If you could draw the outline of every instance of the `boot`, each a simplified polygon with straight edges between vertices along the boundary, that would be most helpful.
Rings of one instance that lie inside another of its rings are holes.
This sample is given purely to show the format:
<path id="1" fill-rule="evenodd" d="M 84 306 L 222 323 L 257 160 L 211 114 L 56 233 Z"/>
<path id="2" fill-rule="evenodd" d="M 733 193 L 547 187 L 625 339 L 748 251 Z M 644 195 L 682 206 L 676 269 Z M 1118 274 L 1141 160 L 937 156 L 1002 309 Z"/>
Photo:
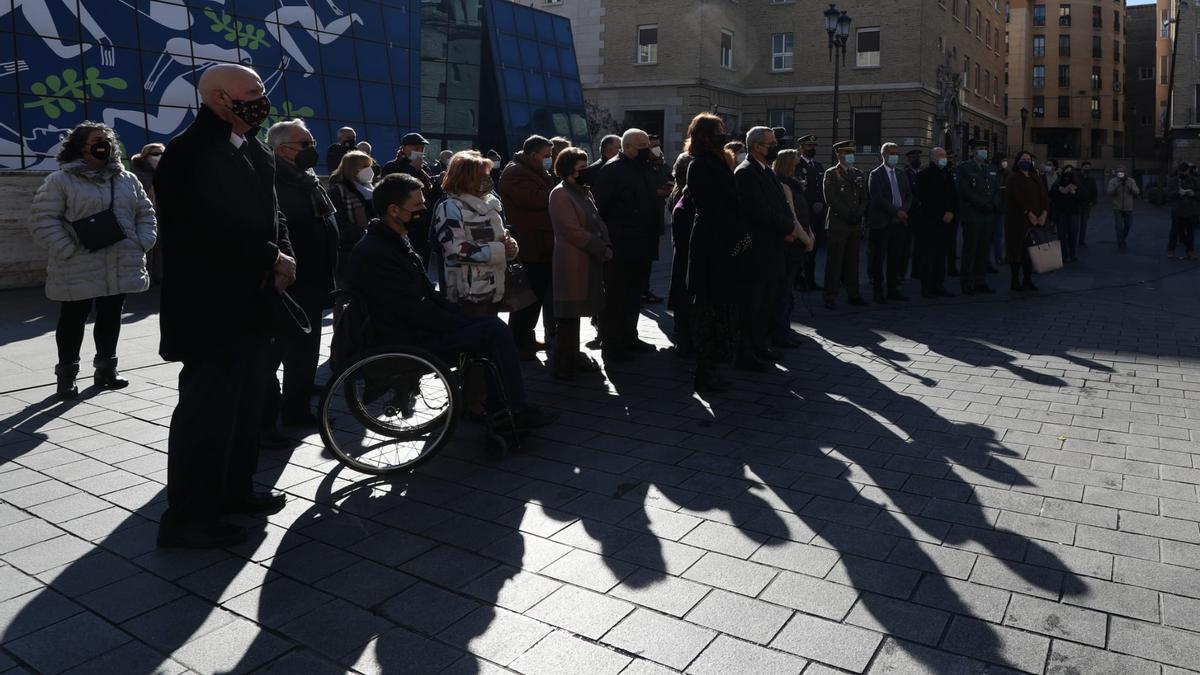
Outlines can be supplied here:
<path id="1" fill-rule="evenodd" d="M 108 389 L 120 389 L 129 385 L 129 381 L 119 376 L 117 372 L 117 366 L 118 360 L 116 356 L 108 357 L 98 357 L 94 358 L 94 385 L 99 388 Z"/>
<path id="2" fill-rule="evenodd" d="M 78 395 L 78 390 L 75 380 L 79 370 L 79 362 L 77 360 L 72 363 L 66 364 L 61 363 L 55 366 L 55 373 L 57 380 L 57 389 L 56 394 L 57 398 L 64 401 L 75 399 Z"/>
<path id="3" fill-rule="evenodd" d="M 698 393 L 706 392 L 719 393 L 729 391 L 731 387 L 730 383 L 720 375 L 715 364 L 701 364 L 696 368 L 694 383 L 694 391 Z"/>

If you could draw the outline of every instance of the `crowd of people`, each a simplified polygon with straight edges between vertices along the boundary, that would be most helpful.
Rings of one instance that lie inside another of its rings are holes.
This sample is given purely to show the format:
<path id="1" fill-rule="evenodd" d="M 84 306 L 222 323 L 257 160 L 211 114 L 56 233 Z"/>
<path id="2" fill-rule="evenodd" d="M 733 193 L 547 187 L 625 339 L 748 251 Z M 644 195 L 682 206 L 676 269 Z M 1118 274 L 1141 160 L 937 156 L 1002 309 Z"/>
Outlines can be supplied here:
<path id="1" fill-rule="evenodd" d="M 325 152 L 326 183 L 317 176 L 318 142 L 302 120 L 282 120 L 259 134 L 271 106 L 258 76 L 249 67 L 221 65 L 207 69 L 198 84 L 202 103 L 192 124 L 169 144 L 147 144 L 124 171 L 115 131 L 100 123 L 82 122 L 64 138 L 58 171 L 48 177 L 35 196 L 30 229 L 48 251 L 47 296 L 62 303 L 56 332 L 58 397 L 75 398 L 84 325 L 95 308 L 95 385 L 113 390 L 129 384 L 117 371 L 117 346 L 123 300 L 161 278 L 160 355 L 183 364 L 168 446 L 168 505 L 158 537 L 162 546 L 220 546 L 245 536 L 220 516 L 282 509 L 283 494 L 253 489 L 259 448 L 290 444 L 279 427 L 314 427 L 313 401 L 324 317 L 335 289 L 346 289 L 364 304 L 374 332 L 388 343 L 413 344 L 443 355 L 469 351 L 493 360 L 500 378 L 467 404 L 476 417 L 508 413 L 523 430 L 550 424 L 556 415 L 528 402 L 520 363 L 544 351 L 553 377 L 570 381 L 603 370 L 581 345 L 581 322 L 591 320 L 604 366 L 659 350 L 638 333 L 642 305 L 662 302 L 650 289 L 650 273 L 669 219 L 673 246 L 667 307 L 672 315 L 674 352 L 695 363 L 693 388 L 701 394 L 729 390 L 723 364 L 748 372 L 766 371 L 801 343 L 790 322 L 799 292 L 822 292 L 825 306 L 868 304 L 860 290 L 861 239 L 866 238 L 867 274 L 874 303 L 905 302 L 904 284 L 912 276 L 927 299 L 951 296 L 946 279 L 957 278 L 961 294 L 992 294 L 987 275 L 1008 264 L 1013 292 L 1037 291 L 1026 241 L 1031 229 L 1056 225 L 1065 263 L 1077 261 L 1101 192 L 1086 160 L 1078 169 L 1020 153 L 1011 167 L 979 141 L 956 166 L 941 147 L 923 165 L 920 151 L 885 143 L 869 173 L 858 167 L 853 140 L 832 143 L 836 164 L 826 169 L 816 160 L 817 138 L 757 125 L 735 140 L 720 117 L 703 112 L 690 121 L 682 154 L 668 163 L 658 137 L 636 128 L 602 138 L 596 159 L 566 139 L 530 136 L 505 164 L 496 151 L 444 151 L 427 163 L 428 141 L 419 133 L 405 134 L 394 159 L 381 166 L 348 126 Z M 1200 209 L 1199 184 L 1190 167 L 1180 167 L 1168 188 L 1173 201 L 1172 255 L 1179 241 L 1194 258 L 1193 231 Z M 1126 248 L 1138 185 L 1119 168 L 1103 187 L 1111 200 L 1119 248 Z M 824 276 L 817 276 L 816 252 L 825 248 Z"/>

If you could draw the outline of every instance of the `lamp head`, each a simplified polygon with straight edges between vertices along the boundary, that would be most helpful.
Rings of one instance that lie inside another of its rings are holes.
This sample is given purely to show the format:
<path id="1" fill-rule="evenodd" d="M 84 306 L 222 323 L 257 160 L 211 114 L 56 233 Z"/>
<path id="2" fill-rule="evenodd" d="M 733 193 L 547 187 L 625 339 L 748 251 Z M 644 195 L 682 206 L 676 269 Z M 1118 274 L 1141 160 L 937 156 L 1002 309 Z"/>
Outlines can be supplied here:
<path id="1" fill-rule="evenodd" d="M 836 5 L 831 3 L 828 8 L 823 13 L 825 31 L 832 37 L 836 30 L 838 17 L 840 12 L 836 9 Z"/>
<path id="2" fill-rule="evenodd" d="M 845 11 L 841 11 L 840 15 L 837 20 L 837 37 L 844 42 L 848 37 L 852 20 Z"/>

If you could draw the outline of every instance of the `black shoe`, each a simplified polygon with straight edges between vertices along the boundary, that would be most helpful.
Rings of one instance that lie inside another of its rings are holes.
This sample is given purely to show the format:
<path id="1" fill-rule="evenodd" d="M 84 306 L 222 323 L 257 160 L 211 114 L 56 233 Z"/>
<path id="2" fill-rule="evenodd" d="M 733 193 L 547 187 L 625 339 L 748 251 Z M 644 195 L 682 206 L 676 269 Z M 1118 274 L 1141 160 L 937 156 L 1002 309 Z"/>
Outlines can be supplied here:
<path id="1" fill-rule="evenodd" d="M 172 526 L 165 524 L 161 524 L 157 536 L 157 546 L 161 548 L 194 548 L 198 549 L 219 548 L 238 544 L 246 540 L 246 531 L 242 527 L 225 523 L 217 523 L 208 525 L 182 526 Z"/>
<path id="2" fill-rule="evenodd" d="M 654 344 L 638 339 L 633 342 L 630 346 L 630 351 L 637 353 L 655 353 L 659 350 Z"/>
<path id="3" fill-rule="evenodd" d="M 873 293 L 873 302 L 876 304 L 887 304 L 887 300 L 886 297 L 882 291 L 877 291 Z"/>
<path id="4" fill-rule="evenodd" d="M 518 348 L 518 360 L 525 362 L 530 362 L 537 361 L 537 347 L 529 346 Z"/>
<path id="5" fill-rule="evenodd" d="M 809 285 L 809 290 L 816 291 L 820 291 L 825 290 L 823 286 L 815 282 L 814 282 Z"/>
<path id="6" fill-rule="evenodd" d="M 898 290 L 892 290 L 886 296 L 889 301 L 894 301 L 907 302 L 909 299 Z"/>
<path id="7" fill-rule="evenodd" d="M 824 302 L 824 307 L 828 310 L 832 310 L 836 309 L 836 304 L 835 300 L 827 299 Z"/>
<path id="8" fill-rule="evenodd" d="M 295 448 L 298 444 L 296 441 L 284 435 L 275 429 L 271 429 L 262 433 L 259 440 L 259 447 L 263 449 L 272 450 L 282 450 Z"/>
<path id="9" fill-rule="evenodd" d="M 989 264 L 986 269 L 987 273 L 997 273 L 999 270 L 995 267 L 994 266 Z"/>
<path id="10" fill-rule="evenodd" d="M 769 370 L 769 364 L 751 355 L 744 355 L 738 357 L 735 361 L 735 367 L 739 370 L 750 372 L 765 372 Z"/>
<path id="11" fill-rule="evenodd" d="M 788 337 L 780 337 L 778 338 L 773 338 L 771 342 L 772 347 L 780 349 L 796 349 L 800 347 L 800 343 Z"/>
<path id="12" fill-rule="evenodd" d="M 714 370 L 705 370 L 697 369 L 694 380 L 694 391 L 698 393 L 721 393 L 729 391 L 732 387 L 730 383 Z"/>
<path id="13" fill-rule="evenodd" d="M 947 269 L 947 276 L 954 277 L 959 277 L 960 275 L 958 268 L 952 266 Z"/>
<path id="14" fill-rule="evenodd" d="M 997 292 L 985 284 L 980 284 L 973 289 L 975 293 L 980 293 L 988 295 L 994 294 Z"/>
<path id="15" fill-rule="evenodd" d="M 641 296 L 641 300 L 642 304 L 646 304 L 650 305 L 657 304 L 661 304 L 663 301 L 663 299 L 651 292 L 646 292 Z"/>
<path id="16" fill-rule="evenodd" d="M 1023 290 L 1038 292 L 1039 288 L 1035 285 L 1034 285 L 1031 279 L 1025 279 L 1023 282 Z"/>
<path id="17" fill-rule="evenodd" d="M 56 395 L 58 399 L 63 401 L 75 399 L 78 395 L 78 389 L 75 381 L 79 371 L 79 364 L 77 360 L 72 364 L 60 364 L 56 365 L 54 370 L 57 382 Z"/>
<path id="18" fill-rule="evenodd" d="M 939 289 L 941 290 L 935 291 L 935 295 L 939 297 L 947 298 L 951 298 L 956 297 L 954 294 L 944 289 Z"/>
<path id="19" fill-rule="evenodd" d="M 128 380 L 119 376 L 117 372 L 117 358 L 115 357 L 96 357 L 93 363 L 95 370 L 93 382 L 95 386 L 99 388 L 117 390 L 126 387 L 130 384 Z"/>
<path id="20" fill-rule="evenodd" d="M 226 501 L 222 506 L 223 512 L 233 514 L 271 514 L 279 512 L 286 506 L 287 497 L 284 493 L 276 491 L 265 491 L 263 492 L 254 492 L 237 499 Z"/>
<path id="21" fill-rule="evenodd" d="M 921 297 L 927 299 L 935 299 L 940 296 L 933 292 L 923 291 L 921 293 Z"/>
<path id="22" fill-rule="evenodd" d="M 588 355 L 580 353 L 576 357 L 574 365 L 577 372 L 591 374 L 598 373 L 602 371 L 601 365 Z"/>
<path id="23" fill-rule="evenodd" d="M 693 361 L 696 357 L 696 352 L 694 348 L 686 344 L 677 344 L 674 351 L 676 357 L 686 361 Z"/>
<path id="24" fill-rule="evenodd" d="M 546 410 L 533 406 L 528 405 L 519 411 L 513 413 L 513 420 L 516 426 L 516 430 L 520 432 L 528 431 L 548 426 L 560 418 L 560 412 Z"/>
<path id="25" fill-rule="evenodd" d="M 1010 290 L 1015 292 L 1019 292 L 1023 290 L 1022 285 L 1018 279 L 1012 279 L 1010 286 Z"/>
<path id="26" fill-rule="evenodd" d="M 283 415 L 281 419 L 283 426 L 297 428 L 316 428 L 320 425 L 318 419 L 310 412 L 296 415 Z"/>
<path id="27" fill-rule="evenodd" d="M 963 287 L 961 290 L 962 295 L 967 296 L 971 296 L 975 295 L 975 289 Z"/>
<path id="28" fill-rule="evenodd" d="M 605 363 L 619 363 L 631 361 L 634 358 L 631 352 L 623 350 L 612 350 L 606 349 L 601 351 L 602 358 Z"/>
<path id="29" fill-rule="evenodd" d="M 854 297 L 850 297 L 847 302 L 853 306 L 866 306 L 869 304 L 862 297 L 856 296 Z"/>

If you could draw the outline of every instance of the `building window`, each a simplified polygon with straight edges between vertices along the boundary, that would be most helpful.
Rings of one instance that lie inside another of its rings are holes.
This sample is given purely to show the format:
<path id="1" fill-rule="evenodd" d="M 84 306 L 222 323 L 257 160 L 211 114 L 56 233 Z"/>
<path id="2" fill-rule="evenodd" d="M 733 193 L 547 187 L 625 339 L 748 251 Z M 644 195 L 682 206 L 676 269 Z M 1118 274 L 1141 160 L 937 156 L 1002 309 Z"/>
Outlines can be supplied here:
<path id="1" fill-rule="evenodd" d="M 1045 118 L 1045 97 L 1041 95 L 1037 95 L 1033 97 L 1032 108 L 1032 114 L 1034 118 Z"/>
<path id="2" fill-rule="evenodd" d="M 969 57 L 964 57 L 964 61 L 962 81 L 962 86 L 964 90 L 970 90 L 970 61 Z"/>
<path id="3" fill-rule="evenodd" d="M 1102 19 L 1103 11 L 1101 6 L 1097 5 L 1092 7 L 1092 27 L 1096 29 L 1102 28 Z"/>
<path id="4" fill-rule="evenodd" d="M 1004 84 L 1006 88 L 1009 84 L 1009 67 L 1007 63 L 1005 63 L 1004 72 Z"/>
<path id="5" fill-rule="evenodd" d="M 1122 88 L 1120 76 L 1120 71 L 1114 68 L 1113 72 L 1112 89 L 1114 93 L 1119 93 Z"/>
<path id="6" fill-rule="evenodd" d="M 1114 52 L 1114 62 L 1120 63 L 1120 46 L 1121 44 L 1119 39 L 1115 39 L 1113 42 Z"/>
<path id="7" fill-rule="evenodd" d="M 772 36 L 772 70 L 777 71 L 789 71 L 793 69 L 794 55 L 794 34 L 790 32 L 786 33 L 777 33 Z"/>
<path id="8" fill-rule="evenodd" d="M 792 134 L 795 126 L 794 111 L 791 109 L 772 109 L 767 111 L 767 126 L 773 128 L 777 128 L 781 127 L 787 130 L 790 136 Z"/>
<path id="9" fill-rule="evenodd" d="M 959 0 L 953 0 L 952 11 L 952 16 L 957 20 L 959 16 Z"/>
<path id="10" fill-rule="evenodd" d="M 1058 87 L 1070 87 L 1070 65 L 1058 65 Z"/>
<path id="11" fill-rule="evenodd" d="M 1045 35 L 1034 35 L 1032 42 L 1032 51 L 1034 57 L 1045 57 Z"/>
<path id="12" fill-rule="evenodd" d="M 732 31 L 722 30 L 720 44 L 720 64 L 722 68 L 733 69 L 733 43 L 734 35 Z"/>
<path id="13" fill-rule="evenodd" d="M 974 25 L 977 38 L 982 39 L 981 33 L 982 31 L 982 22 L 981 11 L 977 9 L 975 13 L 975 21 Z"/>
<path id="14" fill-rule="evenodd" d="M 1057 105 L 1057 114 L 1059 118 L 1070 118 L 1070 96 L 1058 96 Z"/>
<path id="15" fill-rule="evenodd" d="M 1092 66 L 1091 85 L 1092 89 L 1097 90 L 1101 89 L 1101 68 L 1098 66 Z"/>
<path id="16" fill-rule="evenodd" d="M 1043 89 L 1045 86 L 1045 65 L 1033 65 L 1032 86 L 1035 89 Z"/>
<path id="17" fill-rule="evenodd" d="M 1092 119 L 1099 119 L 1101 116 L 1101 108 L 1100 97 L 1096 96 L 1092 96 L 1090 105 L 1091 115 Z"/>
<path id="18" fill-rule="evenodd" d="M 1161 18 L 1159 23 L 1160 27 L 1160 38 L 1166 38 L 1170 37 L 1169 9 L 1161 9 Z"/>
<path id="19" fill-rule="evenodd" d="M 993 44 L 991 24 L 990 20 L 985 21 L 985 28 L 984 33 L 985 43 L 988 48 L 991 48 Z"/>
<path id="20" fill-rule="evenodd" d="M 1061 4 L 1059 8 L 1059 13 L 1058 26 L 1071 26 L 1071 6 L 1068 4 Z"/>
<path id="21" fill-rule="evenodd" d="M 866 153 L 878 151 L 882 143 L 882 118 L 880 109 L 855 109 L 852 113 L 852 127 L 851 132 L 858 145 L 858 151 Z"/>
<path id="22" fill-rule="evenodd" d="M 1137 71 L 1138 79 L 1142 81 L 1154 80 L 1154 70 L 1153 66 L 1140 66 Z"/>
<path id="23" fill-rule="evenodd" d="M 966 0 L 964 6 L 964 12 L 963 19 L 964 27 L 968 32 L 971 31 L 971 21 L 972 15 L 971 8 L 971 4 L 970 0 Z"/>
<path id="24" fill-rule="evenodd" d="M 1064 35 L 1059 35 L 1058 42 L 1058 52 L 1059 56 L 1070 56 L 1071 52 L 1071 48 L 1070 35 Z"/>
<path id="25" fill-rule="evenodd" d="M 1092 41 L 1092 54 L 1093 58 L 1102 58 L 1102 38 L 1099 36 L 1093 36 Z"/>
<path id="26" fill-rule="evenodd" d="M 996 103 L 997 101 L 999 89 L 998 77 L 993 75 L 992 82 L 992 94 L 991 99 L 993 103 Z"/>
<path id="27" fill-rule="evenodd" d="M 1114 102 L 1112 108 L 1112 121 L 1116 122 L 1120 121 L 1120 106 L 1114 98 Z"/>
<path id="28" fill-rule="evenodd" d="M 993 29 L 993 41 L 994 49 L 998 51 L 1000 44 L 1000 38 L 998 26 Z M 1007 54 L 1007 32 L 1006 34 L 1005 50 Z"/>
<path id="29" fill-rule="evenodd" d="M 638 27 L 638 41 L 637 64 L 653 64 L 658 62 L 658 30 L 657 25 L 644 25 Z"/>
<path id="30" fill-rule="evenodd" d="M 1119 33 L 1121 29 L 1120 26 L 1120 10 L 1113 10 L 1113 24 L 1114 32 Z"/>
<path id="31" fill-rule="evenodd" d="M 879 27 L 858 29 L 856 36 L 856 67 L 880 67 L 880 31 Z"/>
<path id="32" fill-rule="evenodd" d="M 1046 9 L 1044 4 L 1036 4 L 1033 8 L 1033 26 L 1045 26 L 1046 16 Z"/>
<path id="33" fill-rule="evenodd" d="M 1162 85 L 1168 85 L 1168 56 L 1165 55 L 1160 57 L 1159 74 L 1159 83 Z"/>
<path id="34" fill-rule="evenodd" d="M 980 64 L 977 62 L 974 67 L 974 92 L 978 95 L 980 88 Z"/>

